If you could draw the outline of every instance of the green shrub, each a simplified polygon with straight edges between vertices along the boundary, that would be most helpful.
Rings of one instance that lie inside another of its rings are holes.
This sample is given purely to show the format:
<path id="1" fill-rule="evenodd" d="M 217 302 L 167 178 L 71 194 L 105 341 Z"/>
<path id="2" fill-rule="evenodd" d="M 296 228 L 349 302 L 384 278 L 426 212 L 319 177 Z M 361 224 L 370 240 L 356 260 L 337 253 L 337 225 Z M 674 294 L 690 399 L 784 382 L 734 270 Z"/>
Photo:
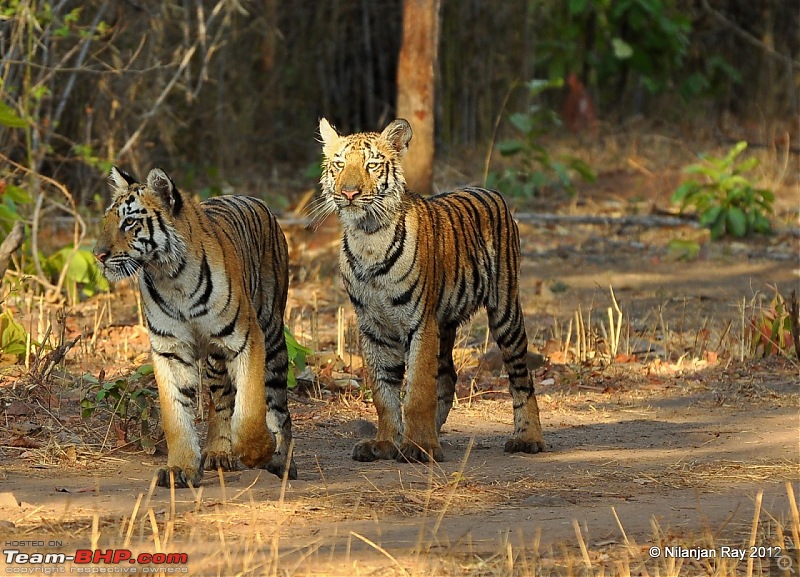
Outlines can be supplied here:
<path id="1" fill-rule="evenodd" d="M 509 120 L 518 137 L 498 142 L 497 149 L 503 156 L 513 158 L 514 162 L 500 174 L 493 172 L 488 175 L 487 186 L 515 196 L 531 197 L 545 188 L 555 185 L 574 193 L 572 173 L 576 173 L 588 181 L 594 181 L 595 175 L 591 167 L 579 158 L 569 155 L 553 156 L 541 140 L 552 128 L 560 125 L 560 117 L 554 110 L 536 101 L 539 95 L 548 90 L 562 87 L 563 79 L 545 80 L 535 79 L 527 83 L 532 102 L 527 111 L 511 114 Z"/>
<path id="2" fill-rule="evenodd" d="M 89 373 L 82 378 L 90 384 L 90 390 L 81 402 L 81 418 L 88 419 L 99 409 L 104 409 L 119 420 L 121 424 L 117 429 L 124 432 L 126 442 L 128 439 L 129 430 L 133 425 L 138 436 L 136 440 L 141 448 L 150 453 L 155 452 L 155 440 L 154 435 L 159 414 L 155 401 L 158 395 L 154 385 L 152 364 L 145 364 L 129 377 L 110 381 L 102 381 Z"/>
<path id="3" fill-rule="evenodd" d="M 773 214 L 774 193 L 770 190 L 758 187 L 746 176 L 758 165 L 758 159 L 754 157 L 741 160 L 736 159 L 747 147 L 747 143 L 743 141 L 736 144 L 724 158 L 718 158 L 707 155 L 701 155 L 701 162 L 687 167 L 684 173 L 699 176 L 686 181 L 677 188 L 672 197 L 673 202 L 680 204 L 681 211 L 691 207 L 697 212 L 701 224 L 711 229 L 711 238 L 715 239 L 727 234 L 736 237 L 744 237 L 754 233 L 767 234 L 771 232 L 771 225 L 766 215 Z"/>

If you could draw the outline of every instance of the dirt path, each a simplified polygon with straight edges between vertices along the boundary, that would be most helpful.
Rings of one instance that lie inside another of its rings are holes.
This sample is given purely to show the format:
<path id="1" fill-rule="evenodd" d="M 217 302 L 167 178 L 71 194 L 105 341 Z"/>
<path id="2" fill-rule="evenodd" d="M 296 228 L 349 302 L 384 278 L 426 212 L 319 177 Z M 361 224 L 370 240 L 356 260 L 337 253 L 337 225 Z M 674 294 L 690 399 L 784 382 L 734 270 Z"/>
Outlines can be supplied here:
<path id="1" fill-rule="evenodd" d="M 191 558 L 232 568 L 221 556 L 219 530 L 222 526 L 228 543 L 252 543 L 255 532 L 278 553 L 283 567 L 320 569 L 386 567 L 387 558 L 376 552 L 378 547 L 405 563 L 420 562 L 414 550 L 429 551 L 426 562 L 439 556 L 449 560 L 465 553 L 485 559 L 511 548 L 547 550 L 565 543 L 573 550 L 576 540 L 575 520 L 594 555 L 622 545 L 624 536 L 643 547 L 656 542 L 654 527 L 673 539 L 693 540 L 711 534 L 717 545 L 745 545 L 752 521 L 755 495 L 763 490 L 763 532 L 758 543 L 768 543 L 778 523 L 790 518 L 785 481 L 793 481 L 798 492 L 798 394 L 796 383 L 776 376 L 789 376 L 794 367 L 773 363 L 749 367 L 746 375 L 715 369 L 679 381 L 659 382 L 643 390 L 602 393 L 542 386 L 539 392 L 550 451 L 536 456 L 502 454 L 502 442 L 512 429 L 509 400 L 482 400 L 455 407 L 444 430 L 443 445 L 448 460 L 432 468 L 391 462 L 355 463 L 348 456 L 358 431 L 369 427 L 357 419 L 375 419 L 369 404 L 294 400 L 299 480 L 289 482 L 282 495 L 280 480 L 270 474 L 247 471 L 226 474 L 224 490 L 213 474 L 207 474 L 199 498 L 184 490 L 176 494 L 172 550 L 192 550 Z M 71 465 L 44 467 L 23 459 L 5 459 L 2 485 L 22 506 L 3 501 L 0 530 L 3 539 L 63 540 L 65 550 L 90 546 L 92 517 L 99 516 L 100 547 L 122 547 L 124 531 L 140 494 L 147 501 L 151 473 L 164 459 L 123 453 L 98 457 L 79 449 Z M 159 523 L 171 515 L 170 491 L 157 488 L 141 509 L 152 509 Z M 152 540 L 148 519 L 141 516 L 133 542 L 145 551 Z M 205 574 L 195 562 L 189 565 L 194 573 Z"/>

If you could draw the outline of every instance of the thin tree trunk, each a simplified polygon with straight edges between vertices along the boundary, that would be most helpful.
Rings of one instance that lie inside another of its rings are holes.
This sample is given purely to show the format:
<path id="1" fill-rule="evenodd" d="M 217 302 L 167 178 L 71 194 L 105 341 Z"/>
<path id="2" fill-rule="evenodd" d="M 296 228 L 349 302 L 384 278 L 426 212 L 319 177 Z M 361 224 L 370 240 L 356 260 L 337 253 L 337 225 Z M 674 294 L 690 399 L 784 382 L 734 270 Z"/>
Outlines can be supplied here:
<path id="1" fill-rule="evenodd" d="M 397 105 L 398 116 L 409 120 L 413 131 L 413 139 L 403 163 L 408 187 L 422 194 L 430 194 L 432 189 L 434 152 L 434 121 L 435 71 L 438 52 L 440 0 L 404 0 L 403 13 L 403 39 L 399 57 L 397 82 L 398 86 Z"/>
<path id="2" fill-rule="evenodd" d="M 24 241 L 24 225 L 20 222 L 16 220 L 9 234 L 0 245 L 0 280 L 2 280 L 9 263 L 12 254 L 18 250 Z"/>

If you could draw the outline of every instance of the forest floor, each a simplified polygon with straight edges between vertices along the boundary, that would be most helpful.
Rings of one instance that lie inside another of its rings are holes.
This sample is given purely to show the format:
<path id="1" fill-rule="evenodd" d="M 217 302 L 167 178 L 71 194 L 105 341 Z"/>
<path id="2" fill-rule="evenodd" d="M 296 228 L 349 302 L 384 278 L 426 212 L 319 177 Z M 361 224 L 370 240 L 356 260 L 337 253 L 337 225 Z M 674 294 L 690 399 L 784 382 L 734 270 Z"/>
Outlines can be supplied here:
<path id="1" fill-rule="evenodd" d="M 523 259 L 521 283 L 532 364 L 548 451 L 537 455 L 505 454 L 501 447 L 514 428 L 508 387 L 481 313 L 462 329 L 457 345 L 458 399 L 442 432 L 446 461 L 431 466 L 390 462 L 358 463 L 349 458 L 353 443 L 374 429 L 376 414 L 364 389 L 352 312 L 335 274 L 339 227 L 332 217 L 315 232 L 287 224 L 293 260 L 288 325 L 299 341 L 315 351 L 290 398 L 299 479 L 286 482 L 260 470 L 206 475 L 199 489 L 171 491 L 152 487 L 152 472 L 166 461 L 161 441 L 145 452 L 138 443 L 140 416 L 121 419 L 95 396 L 104 382 L 139 391 L 153 384 L 132 374 L 147 361 L 148 337 L 138 318 L 135 293 L 127 283 L 68 308 L 64 337 L 84 336 L 44 381 L 22 366 L 3 366 L 0 375 L 3 425 L 0 429 L 0 537 L 6 550 L 73 554 L 78 549 L 93 548 L 188 554 L 188 564 L 162 565 L 159 571 L 203 575 L 502 575 L 655 574 L 776 575 L 785 555 L 797 570 L 800 558 L 786 547 L 798 543 L 797 495 L 800 490 L 800 366 L 796 358 L 767 354 L 750 327 L 769 315 L 776 292 L 788 300 L 800 277 L 797 235 L 781 230 L 797 225 L 798 182 L 785 182 L 779 192 L 778 214 L 783 228 L 767 238 L 714 241 L 692 224 L 664 227 L 644 218 L 665 209 L 681 176 L 679 170 L 641 166 L 642 160 L 629 153 L 630 169 L 601 173 L 596 183 L 579 187 L 579 195 L 519 204 Z M 67 562 L 68 571 L 146 572 L 156 565 L 80 566 Z M 3 553 L 6 573 L 59 571 L 47 563 L 20 564 Z M 26 313 L 31 326 L 56 318 L 55 311 L 33 305 Z M 580 215 L 607 215 L 610 224 L 580 223 Z M 546 213 L 565 217 L 543 224 L 523 215 Z M 643 215 L 641 223 L 614 224 L 613 217 Z M 81 418 L 81 401 L 95 400 L 92 416 Z M 726 557 L 731 548 L 752 552 L 753 558 Z"/>

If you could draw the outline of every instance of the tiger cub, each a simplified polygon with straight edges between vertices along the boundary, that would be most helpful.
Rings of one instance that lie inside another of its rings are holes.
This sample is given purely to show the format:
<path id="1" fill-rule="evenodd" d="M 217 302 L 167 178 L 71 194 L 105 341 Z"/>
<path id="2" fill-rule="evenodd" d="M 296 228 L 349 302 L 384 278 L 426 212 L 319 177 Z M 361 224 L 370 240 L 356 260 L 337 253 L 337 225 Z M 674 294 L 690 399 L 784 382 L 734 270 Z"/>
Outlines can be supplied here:
<path id="1" fill-rule="evenodd" d="M 264 202 L 248 196 L 222 196 L 200 203 L 178 190 L 169 176 L 159 169 L 152 169 L 144 184 L 114 167 L 109 174 L 114 196 L 93 251 L 104 275 L 113 282 L 139 273 L 139 285 L 150 337 L 152 358 L 168 451 L 167 467 L 157 471 L 157 485 L 169 487 L 171 474 L 176 487 L 198 486 L 204 470 L 233 470 L 241 463 L 248 467 L 264 467 L 278 475 L 283 475 L 292 434 L 287 402 L 288 357 L 283 322 L 288 290 L 288 254 L 285 236 Z M 202 383 L 208 385 L 211 398 L 206 446 L 202 455 L 194 422 L 193 402 Z M 289 478 L 296 479 L 296 466 L 289 462 Z"/>
<path id="2" fill-rule="evenodd" d="M 478 188 L 465 188 L 425 199 L 407 189 L 401 163 L 413 133 L 407 120 L 396 119 L 380 133 L 360 133 L 341 137 L 324 118 L 319 126 L 324 157 L 317 217 L 323 218 L 335 210 L 344 230 L 339 262 L 344 285 L 355 310 L 378 417 L 377 438 L 358 442 L 351 453 L 354 460 L 394 459 L 412 461 L 442 460 L 443 454 L 438 436 L 452 406 L 457 376 L 452 355 L 457 328 L 480 307 L 487 308 L 490 331 L 500 347 L 509 376 L 514 416 L 514 434 L 505 444 L 505 451 L 535 453 L 545 449 L 533 383 L 527 367 L 527 338 L 518 293 L 520 246 L 517 227 L 500 193 Z M 405 378 L 405 394 L 400 392 Z"/>

